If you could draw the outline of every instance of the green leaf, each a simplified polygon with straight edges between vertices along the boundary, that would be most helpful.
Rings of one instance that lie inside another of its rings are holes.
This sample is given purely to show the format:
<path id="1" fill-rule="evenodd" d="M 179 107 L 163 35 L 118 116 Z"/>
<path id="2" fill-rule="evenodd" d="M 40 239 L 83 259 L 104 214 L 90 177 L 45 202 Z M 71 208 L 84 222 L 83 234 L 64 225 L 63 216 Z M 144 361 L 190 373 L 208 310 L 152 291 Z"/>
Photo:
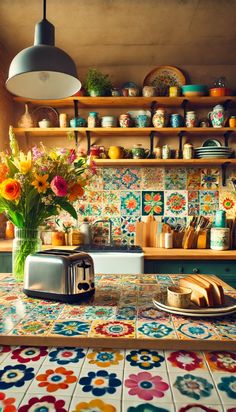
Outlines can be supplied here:
<path id="1" fill-rule="evenodd" d="M 13 177 L 14 177 L 15 174 L 19 172 L 18 168 L 15 165 L 10 159 L 11 158 L 7 158 L 7 162 L 10 172 L 10 176 Z"/>
<path id="2" fill-rule="evenodd" d="M 78 216 L 77 217 L 77 213 L 73 206 L 68 202 L 62 199 L 57 199 L 58 206 L 59 204 L 60 206 L 60 207 L 69 213 L 73 218 L 77 220 Z"/>

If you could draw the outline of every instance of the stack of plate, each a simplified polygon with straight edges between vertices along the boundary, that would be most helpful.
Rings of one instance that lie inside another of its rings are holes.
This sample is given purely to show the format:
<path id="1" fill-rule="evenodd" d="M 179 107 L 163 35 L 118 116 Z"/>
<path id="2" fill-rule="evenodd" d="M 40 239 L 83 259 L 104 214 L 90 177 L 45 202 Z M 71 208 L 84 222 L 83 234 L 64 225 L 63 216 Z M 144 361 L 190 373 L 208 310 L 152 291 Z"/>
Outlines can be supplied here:
<path id="1" fill-rule="evenodd" d="M 196 148 L 195 150 L 195 154 L 196 158 L 228 158 L 232 156 L 232 149 L 226 146 L 214 146 L 216 147 L 207 146 L 209 147 L 205 147 Z"/>

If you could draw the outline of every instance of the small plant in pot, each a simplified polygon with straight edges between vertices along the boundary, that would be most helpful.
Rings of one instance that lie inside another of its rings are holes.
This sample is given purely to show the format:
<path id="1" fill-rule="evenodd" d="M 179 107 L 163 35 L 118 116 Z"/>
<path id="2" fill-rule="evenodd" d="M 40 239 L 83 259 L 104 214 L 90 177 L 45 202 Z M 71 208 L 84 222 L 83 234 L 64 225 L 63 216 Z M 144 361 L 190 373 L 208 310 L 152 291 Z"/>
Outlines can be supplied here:
<path id="1" fill-rule="evenodd" d="M 87 91 L 90 96 L 107 96 L 111 94 L 112 83 L 110 79 L 108 74 L 104 74 L 96 69 L 92 68 L 88 70 L 85 81 L 85 87 Z"/>

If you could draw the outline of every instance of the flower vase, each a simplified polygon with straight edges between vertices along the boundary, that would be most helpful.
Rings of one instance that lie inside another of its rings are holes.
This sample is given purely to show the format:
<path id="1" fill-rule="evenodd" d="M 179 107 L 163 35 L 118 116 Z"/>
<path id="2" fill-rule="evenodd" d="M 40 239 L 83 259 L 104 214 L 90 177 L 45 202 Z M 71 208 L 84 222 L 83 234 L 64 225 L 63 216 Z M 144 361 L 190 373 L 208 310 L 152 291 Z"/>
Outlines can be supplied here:
<path id="1" fill-rule="evenodd" d="M 40 238 L 40 231 L 38 228 L 36 229 L 23 228 L 23 229 L 16 228 L 15 233 L 15 237 L 13 241 L 12 260 L 12 273 L 16 280 L 20 282 L 24 280 L 24 269 L 26 257 L 30 254 L 34 253 L 42 249 L 42 242 Z"/>

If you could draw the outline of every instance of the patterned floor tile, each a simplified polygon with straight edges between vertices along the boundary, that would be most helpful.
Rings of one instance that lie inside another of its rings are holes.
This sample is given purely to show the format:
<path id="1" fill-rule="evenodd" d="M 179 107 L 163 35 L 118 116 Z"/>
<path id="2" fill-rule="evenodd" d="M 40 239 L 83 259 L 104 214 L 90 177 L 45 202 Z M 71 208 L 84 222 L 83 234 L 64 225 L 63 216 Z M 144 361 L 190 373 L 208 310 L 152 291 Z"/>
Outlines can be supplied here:
<path id="1" fill-rule="evenodd" d="M 204 358 L 203 354 L 200 352 L 191 351 L 183 350 L 179 350 L 177 351 L 165 351 L 165 355 L 167 366 L 168 369 L 170 373 L 172 373 L 180 371 L 193 372 L 200 371 L 200 373 L 203 371 L 209 372 L 208 371 Z"/>
<path id="2" fill-rule="evenodd" d="M 224 373 L 222 372 L 230 373 L 236 375 L 236 352 L 222 351 L 214 351 L 210 352 L 205 352 L 204 355 L 212 373 Z"/>
<path id="3" fill-rule="evenodd" d="M 161 370 L 159 371 L 155 370 L 151 371 L 142 371 L 138 370 L 134 372 L 126 369 L 124 376 L 123 391 L 123 399 L 131 400 L 136 401 L 153 401 L 157 402 L 161 398 L 162 405 L 169 402 L 170 404 L 172 401 L 172 396 L 168 377 L 167 373 Z"/>
<path id="4" fill-rule="evenodd" d="M 7 393 L 12 393 L 19 392 L 24 393 L 28 388 L 31 383 L 32 379 L 34 379 L 36 372 L 34 368 L 30 366 L 28 366 L 15 362 L 15 364 L 2 363 L 0 366 L 0 391 L 3 391 Z"/>
<path id="5" fill-rule="evenodd" d="M 71 398 L 69 396 L 54 394 L 42 395 L 37 392 L 36 393 L 26 394 L 26 395 L 21 402 L 18 412 L 23 412 L 30 411 L 34 412 L 39 411 L 53 411 L 68 412 Z"/>
<path id="6" fill-rule="evenodd" d="M 110 399 L 114 399 L 121 400 L 122 391 L 123 371 L 117 370 L 115 372 L 108 370 L 100 369 L 93 371 L 85 369 L 82 372 L 79 378 L 78 383 L 75 389 L 74 396 L 84 398 L 84 397 L 89 398 L 89 397 L 93 398 L 96 397 L 100 399 L 105 399 L 105 397 L 109 397 Z"/>
<path id="7" fill-rule="evenodd" d="M 173 339 L 176 335 L 171 322 L 165 321 L 160 322 L 154 321 L 138 321 L 137 330 L 137 338 L 148 339 Z"/>
<path id="8" fill-rule="evenodd" d="M 66 365 L 68 366 L 50 365 L 43 365 L 38 372 L 29 389 L 30 392 L 35 393 L 64 395 L 68 396 L 72 396 L 76 384 L 78 380 L 78 376 L 80 371 L 76 366 Z"/>
<path id="9" fill-rule="evenodd" d="M 214 402 L 214 406 L 208 405 L 207 405 L 203 402 L 197 403 L 190 401 L 191 402 L 183 403 L 176 403 L 176 412 L 193 412 L 197 411 L 202 412 L 223 412 L 223 409 L 221 405 L 219 404 L 215 404 Z"/>
<path id="10" fill-rule="evenodd" d="M 95 397 L 92 399 L 88 397 L 88 398 L 83 397 L 83 399 L 80 397 L 75 396 L 72 400 L 70 407 L 69 412 L 79 412 L 94 411 L 100 412 L 104 411 L 105 412 L 121 412 L 121 400 L 111 399 L 105 396 L 102 399 Z"/>
<path id="11" fill-rule="evenodd" d="M 18 392 L 11 393 L 5 392 L 0 390 L 0 410 L 3 412 L 15 412 L 19 411 L 19 406 L 21 402 L 24 395 L 25 394 L 21 392 L 17 393 Z"/>
<path id="12" fill-rule="evenodd" d="M 151 401 L 130 401 L 126 399 L 122 401 L 122 412 L 175 412 L 175 408 L 173 404 L 164 402 L 161 400 L 161 406 L 157 406 L 158 401 L 157 400 Z"/>
<path id="13" fill-rule="evenodd" d="M 63 319 L 65 320 L 56 321 L 53 326 L 53 327 L 50 331 L 50 335 L 58 335 L 70 337 L 77 336 L 87 336 L 90 329 L 91 323 L 92 322 L 86 321 L 79 321 L 75 319 Z"/>
<path id="14" fill-rule="evenodd" d="M 125 370 L 129 370 L 138 371 L 153 371 L 154 369 L 166 371 L 165 359 L 163 351 L 159 351 L 146 349 L 135 349 L 131 350 L 126 350 L 125 361 Z"/>
<path id="15" fill-rule="evenodd" d="M 234 406 L 232 407 L 236 407 L 236 376 L 231 374 L 219 374 L 214 374 L 214 378 L 219 395 L 223 404 L 228 404 Z"/>
<path id="16" fill-rule="evenodd" d="M 170 373 L 169 375 L 173 392 L 174 400 L 176 402 L 202 403 L 205 405 L 209 405 L 220 404 L 220 400 L 216 390 L 212 379 L 209 373 L 202 372 L 201 375 L 195 373 L 195 372 L 188 372 Z"/>
<path id="17" fill-rule="evenodd" d="M 95 370 L 101 369 L 112 370 L 124 370 L 125 354 L 124 350 L 116 349 L 118 350 L 112 349 L 101 349 L 97 348 L 99 349 L 89 349 L 89 350 L 86 356 L 83 366 L 83 371 L 84 369 Z"/>
<path id="18" fill-rule="evenodd" d="M 48 365 L 51 367 L 62 366 L 69 367 L 71 366 L 82 367 L 86 355 L 87 349 L 76 347 L 65 347 L 59 348 L 61 347 L 57 348 L 53 348 L 50 350 L 48 355 L 45 360 L 43 365 Z"/>

